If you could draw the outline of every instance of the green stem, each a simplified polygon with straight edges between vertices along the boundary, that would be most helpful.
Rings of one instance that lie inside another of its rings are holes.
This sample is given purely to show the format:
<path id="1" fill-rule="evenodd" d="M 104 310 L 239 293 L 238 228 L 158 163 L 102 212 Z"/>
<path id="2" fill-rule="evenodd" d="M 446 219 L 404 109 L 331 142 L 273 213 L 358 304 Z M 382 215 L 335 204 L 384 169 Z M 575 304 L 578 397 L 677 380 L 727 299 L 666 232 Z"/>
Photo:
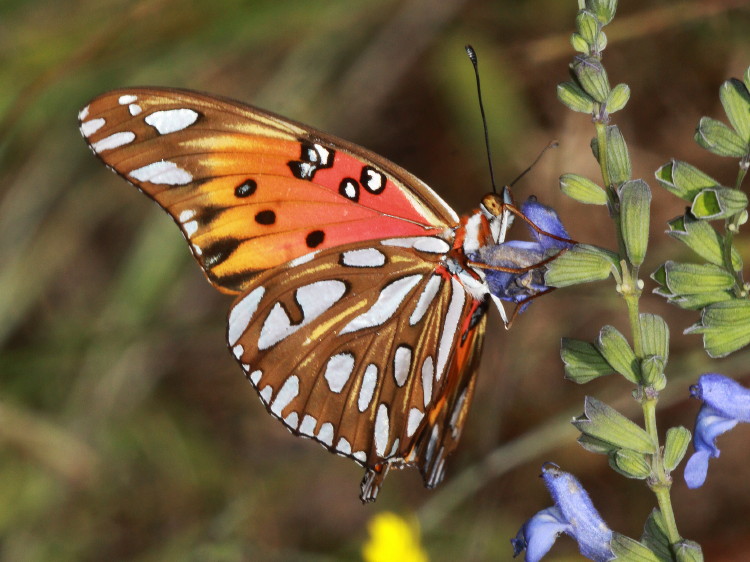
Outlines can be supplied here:
<path id="1" fill-rule="evenodd" d="M 659 445 L 656 421 L 656 406 L 659 399 L 646 396 L 642 402 L 646 432 L 650 435 L 657 447 L 657 451 L 652 458 L 652 470 L 653 476 L 649 486 L 655 494 L 664 521 L 666 534 L 671 544 L 675 544 L 681 540 L 672 506 L 670 493 L 671 485 L 671 479 L 664 470 L 662 453 Z"/>
<path id="2" fill-rule="evenodd" d="M 670 544 L 674 545 L 678 543 L 682 538 L 679 533 L 676 524 L 674 513 L 671 502 L 670 491 L 670 486 L 657 485 L 652 487 L 657 499 L 660 511 L 664 521 L 666 534 L 669 540 Z"/>

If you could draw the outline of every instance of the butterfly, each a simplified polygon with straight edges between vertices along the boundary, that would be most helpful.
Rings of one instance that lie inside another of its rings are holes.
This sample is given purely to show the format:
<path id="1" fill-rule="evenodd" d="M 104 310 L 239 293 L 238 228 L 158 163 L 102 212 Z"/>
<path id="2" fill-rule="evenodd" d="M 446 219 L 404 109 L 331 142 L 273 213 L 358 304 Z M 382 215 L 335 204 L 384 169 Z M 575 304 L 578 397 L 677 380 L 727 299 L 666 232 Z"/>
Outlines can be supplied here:
<path id="1" fill-rule="evenodd" d="M 545 290 L 537 275 L 523 278 L 513 272 L 534 272 L 535 258 L 524 263 L 503 241 L 515 215 L 526 216 L 513 205 L 509 191 L 485 195 L 478 209 L 460 218 L 432 189 L 404 169 L 363 148 L 257 108 L 185 89 L 136 88 L 111 91 L 96 98 L 79 113 L 80 130 L 92 151 L 109 167 L 158 203 L 176 221 L 200 267 L 216 290 L 236 297 L 228 316 L 227 342 L 269 413 L 296 435 L 314 439 L 334 453 L 350 458 L 366 468 L 360 495 L 363 502 L 374 500 L 389 469 L 416 466 L 430 489 L 443 480 L 446 458 L 457 446 L 474 390 L 488 307 L 492 301 L 508 323 L 501 301 L 535 296 Z M 564 229 L 557 233 L 552 239 L 567 239 Z M 544 215 L 546 208 L 531 208 Z"/>

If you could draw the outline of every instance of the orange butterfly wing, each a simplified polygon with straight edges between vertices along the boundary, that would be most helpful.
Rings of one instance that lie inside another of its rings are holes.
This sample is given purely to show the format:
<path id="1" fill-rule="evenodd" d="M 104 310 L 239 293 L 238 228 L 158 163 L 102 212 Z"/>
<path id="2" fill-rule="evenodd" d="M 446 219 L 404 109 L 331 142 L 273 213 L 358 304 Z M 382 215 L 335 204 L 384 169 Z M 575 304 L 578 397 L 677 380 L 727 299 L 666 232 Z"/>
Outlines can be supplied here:
<path id="1" fill-rule="evenodd" d="M 249 106 L 188 91 L 144 88 L 112 91 L 93 100 L 80 114 L 80 128 L 94 153 L 107 165 L 159 203 L 177 222 L 211 283 L 223 292 L 241 293 L 254 273 L 271 268 L 310 252 L 364 239 L 435 234 L 457 225 L 457 216 L 433 191 L 410 173 L 371 152 L 334 137 Z"/>
<path id="2" fill-rule="evenodd" d="M 418 466 L 429 488 L 442 480 L 445 457 L 456 447 L 471 398 L 484 330 L 484 304 L 470 296 L 456 277 L 447 272 L 443 259 L 451 250 L 459 217 L 426 185 L 401 168 L 363 148 L 249 106 L 188 91 L 144 88 L 109 92 L 91 102 L 79 115 L 82 133 L 98 158 L 161 205 L 177 222 L 210 282 L 220 291 L 240 295 L 230 311 L 227 341 L 270 413 L 281 420 L 293 433 L 315 439 L 332 451 L 352 458 L 368 469 L 362 484 L 362 500 L 373 500 L 389 467 Z"/>

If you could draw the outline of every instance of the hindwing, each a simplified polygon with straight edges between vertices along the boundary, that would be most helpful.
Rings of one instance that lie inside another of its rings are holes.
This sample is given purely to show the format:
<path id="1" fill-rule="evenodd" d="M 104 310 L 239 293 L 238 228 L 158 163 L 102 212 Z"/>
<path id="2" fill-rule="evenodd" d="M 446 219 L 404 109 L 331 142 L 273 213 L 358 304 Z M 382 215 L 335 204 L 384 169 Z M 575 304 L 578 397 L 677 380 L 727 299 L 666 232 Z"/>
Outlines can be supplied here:
<path id="1" fill-rule="evenodd" d="M 258 276 L 235 303 L 229 315 L 228 344 L 271 414 L 281 420 L 293 433 L 315 439 L 333 452 L 352 458 L 370 470 L 372 482 L 363 491 L 363 499 L 374 499 L 382 476 L 389 466 L 417 465 L 431 488 L 442 478 L 442 461 L 455 446 L 471 396 L 478 355 L 484 328 L 484 313 L 457 280 L 442 268 L 441 259 L 449 245 L 438 237 L 418 237 L 354 243 L 316 253 Z"/>

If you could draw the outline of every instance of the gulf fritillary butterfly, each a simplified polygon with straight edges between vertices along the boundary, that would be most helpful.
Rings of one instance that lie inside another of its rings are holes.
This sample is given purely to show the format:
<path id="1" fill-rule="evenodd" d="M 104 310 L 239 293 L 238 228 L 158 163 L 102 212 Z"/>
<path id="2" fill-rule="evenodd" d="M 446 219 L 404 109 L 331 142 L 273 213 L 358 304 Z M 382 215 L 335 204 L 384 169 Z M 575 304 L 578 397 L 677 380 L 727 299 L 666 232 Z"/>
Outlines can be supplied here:
<path id="1" fill-rule="evenodd" d="M 509 292 L 512 276 L 503 261 L 518 265 L 501 244 L 516 212 L 507 193 L 486 195 L 479 208 L 461 219 L 434 191 L 407 171 L 368 150 L 275 115 L 239 103 L 182 90 L 141 88 L 112 91 L 95 99 L 79 113 L 80 130 L 93 152 L 109 167 L 157 202 L 177 223 L 210 283 L 221 292 L 238 296 L 228 316 L 227 343 L 267 409 L 295 435 L 313 438 L 331 451 L 352 459 L 367 469 L 361 485 L 361 501 L 374 501 L 389 467 L 417 466 L 429 488 L 443 479 L 445 458 L 456 448 L 472 397 L 489 302 L 494 301 L 507 322 L 501 301 L 536 295 L 543 289 L 533 275 Z M 537 204 L 536 213 L 554 212 Z M 560 224 L 558 237 L 568 238 Z"/>

